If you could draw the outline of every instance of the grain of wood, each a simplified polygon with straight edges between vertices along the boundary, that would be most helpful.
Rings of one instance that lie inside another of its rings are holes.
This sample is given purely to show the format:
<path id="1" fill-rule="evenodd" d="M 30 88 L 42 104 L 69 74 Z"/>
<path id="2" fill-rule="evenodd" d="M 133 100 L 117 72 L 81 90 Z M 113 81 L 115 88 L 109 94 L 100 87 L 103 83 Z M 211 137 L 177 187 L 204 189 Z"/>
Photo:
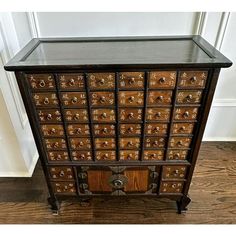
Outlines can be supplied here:
<path id="1" fill-rule="evenodd" d="M 88 206 L 81 206 L 76 200 L 66 201 L 62 201 L 60 215 L 56 216 L 52 215 L 46 200 L 47 196 L 47 190 L 40 164 L 39 163 L 32 178 L 0 178 L 0 185 L 1 190 L 0 199 L 0 223 L 15 224 L 13 223 L 31 224 L 35 223 L 54 224 L 70 224 L 74 223 L 81 224 L 163 224 L 186 224 L 193 223 L 200 224 L 204 223 L 211 224 L 236 224 L 236 218 L 236 142 L 208 142 L 202 144 L 190 189 L 190 194 L 192 201 L 188 207 L 190 209 L 181 215 L 176 214 L 176 207 L 175 202 L 167 199 L 159 199 L 146 197 L 121 199 L 119 198 L 94 198 Z"/>

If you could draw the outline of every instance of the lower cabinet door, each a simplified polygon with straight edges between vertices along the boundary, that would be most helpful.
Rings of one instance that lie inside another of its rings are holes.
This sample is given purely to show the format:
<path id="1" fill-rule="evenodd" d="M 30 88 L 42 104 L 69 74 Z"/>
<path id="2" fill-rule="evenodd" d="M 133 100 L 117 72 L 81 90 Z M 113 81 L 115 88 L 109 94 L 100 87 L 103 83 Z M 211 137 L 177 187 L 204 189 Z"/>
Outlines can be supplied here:
<path id="1" fill-rule="evenodd" d="M 82 166 L 77 169 L 78 176 L 79 192 L 80 195 L 96 195 L 100 194 L 115 195 L 120 195 L 143 194 L 157 194 L 157 185 L 159 177 L 159 166 L 146 166 L 142 167 L 128 166 L 114 166 L 104 167 Z"/>

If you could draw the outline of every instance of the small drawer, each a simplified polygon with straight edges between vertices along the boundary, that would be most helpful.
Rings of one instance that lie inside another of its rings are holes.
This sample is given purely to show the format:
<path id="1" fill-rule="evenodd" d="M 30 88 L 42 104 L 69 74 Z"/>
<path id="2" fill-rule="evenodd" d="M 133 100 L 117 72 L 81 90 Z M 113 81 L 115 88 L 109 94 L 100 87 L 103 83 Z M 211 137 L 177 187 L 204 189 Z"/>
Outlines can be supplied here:
<path id="1" fill-rule="evenodd" d="M 87 105 L 86 94 L 85 92 L 70 92 L 64 93 L 66 92 L 62 93 L 61 94 L 62 100 L 62 104 L 67 107 L 76 107 L 81 106 L 83 107 Z"/>
<path id="2" fill-rule="evenodd" d="M 60 88 L 62 91 L 65 90 L 81 90 L 85 88 L 85 80 L 83 74 L 74 73 L 76 74 L 70 73 L 67 73 L 63 74 L 59 74 L 59 82 Z"/>
<path id="3" fill-rule="evenodd" d="M 45 109 L 47 110 L 40 110 L 36 111 L 38 112 L 39 121 L 43 123 L 47 123 L 62 122 L 62 119 L 60 111 L 57 109 L 49 109 L 51 110 Z"/>
<path id="4" fill-rule="evenodd" d="M 179 90 L 177 94 L 177 100 L 176 100 L 178 104 L 197 104 L 201 102 L 202 92 L 201 90 Z"/>
<path id="5" fill-rule="evenodd" d="M 192 134 L 194 126 L 195 123 L 173 123 L 173 124 L 172 128 L 171 133 L 176 134 Z"/>
<path id="6" fill-rule="evenodd" d="M 163 160 L 164 156 L 164 151 L 162 150 L 145 150 L 144 152 L 144 156 L 143 158 L 145 161 L 154 160 L 154 161 Z"/>
<path id="7" fill-rule="evenodd" d="M 58 107 L 59 103 L 59 101 L 57 97 L 56 93 L 34 93 L 33 96 L 34 101 L 36 106 L 39 107 Z"/>
<path id="8" fill-rule="evenodd" d="M 171 137 L 170 140 L 170 147 L 173 148 L 189 148 L 189 147 L 191 143 L 191 138 L 181 137 Z"/>
<path id="9" fill-rule="evenodd" d="M 121 150 L 120 153 L 120 160 L 124 161 L 135 160 L 139 160 L 139 151 L 129 150 Z"/>
<path id="10" fill-rule="evenodd" d="M 196 107 L 183 107 L 179 108 L 175 108 L 174 115 L 174 119 L 177 120 L 196 120 L 197 118 L 198 112 L 198 108 Z"/>
<path id="11" fill-rule="evenodd" d="M 187 167 L 185 166 L 163 166 L 162 177 L 164 179 L 184 179 L 186 175 Z"/>
<path id="12" fill-rule="evenodd" d="M 141 130 L 142 126 L 139 124 L 120 124 L 120 134 L 123 135 L 127 136 L 134 135 L 141 135 Z"/>
<path id="13" fill-rule="evenodd" d="M 67 131 L 69 136 L 89 136 L 90 134 L 89 125 L 87 124 L 72 124 L 67 126 Z"/>
<path id="14" fill-rule="evenodd" d="M 148 135 L 163 135 L 167 134 L 167 132 L 168 124 L 162 123 L 147 123 L 145 129 L 145 134 Z"/>
<path id="15" fill-rule="evenodd" d="M 176 72 L 174 71 L 152 71 L 154 72 L 150 72 L 149 87 L 150 88 L 174 88 L 176 83 Z"/>
<path id="16" fill-rule="evenodd" d="M 153 106 L 163 105 L 167 105 L 171 104 L 172 98 L 172 91 L 149 91 L 148 94 L 148 105 Z"/>
<path id="17" fill-rule="evenodd" d="M 49 161 L 53 161 L 57 162 L 58 160 L 58 162 L 63 161 L 68 161 L 69 159 L 69 157 L 68 152 L 62 151 L 49 151 L 47 154 L 48 159 Z"/>
<path id="18" fill-rule="evenodd" d="M 52 179 L 63 180 L 70 180 L 74 179 L 74 176 L 72 167 L 65 167 L 61 166 L 59 167 L 49 167 L 49 170 L 50 176 Z"/>
<path id="19" fill-rule="evenodd" d="M 95 148 L 98 149 L 115 149 L 116 147 L 116 145 L 115 138 L 95 138 Z"/>
<path id="20" fill-rule="evenodd" d="M 54 191 L 57 194 L 69 194 L 74 195 L 76 194 L 76 190 L 75 183 L 73 182 L 54 182 L 50 183 L 52 184 Z"/>
<path id="21" fill-rule="evenodd" d="M 105 150 L 107 151 L 96 151 L 96 159 L 99 161 L 115 161 L 116 159 L 116 153 L 115 151 L 111 151 Z"/>
<path id="22" fill-rule="evenodd" d="M 111 136 L 115 135 L 115 125 L 111 124 L 95 124 L 94 127 L 94 132 L 95 136 Z"/>
<path id="23" fill-rule="evenodd" d="M 86 109 L 67 109 L 63 110 L 65 111 L 65 120 L 68 122 L 75 122 L 73 123 L 80 122 L 87 123 L 89 121 L 88 118 L 88 113 Z"/>
<path id="24" fill-rule="evenodd" d="M 94 122 L 103 123 L 112 123 L 116 122 L 115 110 L 113 109 L 93 109 L 92 112 L 92 118 Z"/>
<path id="25" fill-rule="evenodd" d="M 143 89 L 144 87 L 144 79 L 145 75 L 144 72 L 123 72 L 119 74 L 119 87 L 122 89 L 127 89 L 132 88 Z"/>
<path id="26" fill-rule="evenodd" d="M 69 141 L 70 139 L 70 143 L 71 149 L 76 150 L 82 150 L 91 149 L 91 145 L 90 138 L 70 138 Z"/>
<path id="27" fill-rule="evenodd" d="M 122 106 L 143 106 L 144 102 L 144 93 L 140 91 L 120 91 L 119 94 L 119 105 Z"/>
<path id="28" fill-rule="evenodd" d="M 180 194 L 182 192 L 184 184 L 183 182 L 169 181 L 161 181 L 160 186 L 160 193 L 163 194 L 172 194 L 172 193 L 176 194 Z"/>
<path id="29" fill-rule="evenodd" d="M 170 115 L 171 109 L 169 108 L 148 108 L 147 111 L 147 121 L 169 121 L 170 119 Z"/>
<path id="30" fill-rule="evenodd" d="M 48 124 L 46 125 L 41 125 L 41 129 L 43 134 L 43 136 L 48 137 L 46 136 L 53 137 L 60 136 L 64 136 L 64 129 L 62 125 L 56 125 Z"/>
<path id="31" fill-rule="evenodd" d="M 188 151 L 189 150 L 169 150 L 167 156 L 167 160 L 185 160 L 187 159 Z"/>
<path id="32" fill-rule="evenodd" d="M 73 151 L 71 152 L 72 160 L 75 161 L 90 161 L 92 160 L 92 156 L 91 151 Z"/>
<path id="33" fill-rule="evenodd" d="M 167 142 L 166 138 L 162 137 L 146 137 L 145 140 L 145 148 L 164 148 L 166 145 L 166 140 Z"/>
<path id="34" fill-rule="evenodd" d="M 53 75 L 54 74 L 27 74 L 26 76 L 30 85 L 33 91 L 34 90 L 54 90 L 56 89 L 55 82 Z"/>
<path id="35" fill-rule="evenodd" d="M 120 109 L 120 121 L 125 122 L 140 122 L 142 121 L 143 109 Z"/>
<path id="36" fill-rule="evenodd" d="M 140 138 L 132 137 L 134 138 L 120 138 L 120 148 L 123 149 L 136 149 L 140 148 Z"/>
<path id="37" fill-rule="evenodd" d="M 207 78 L 208 74 L 208 72 L 206 71 L 182 71 L 184 72 L 180 72 L 180 76 L 179 85 L 180 88 L 205 88 Z"/>
<path id="38" fill-rule="evenodd" d="M 59 138 L 49 138 L 51 139 L 47 138 L 49 139 L 44 139 L 46 147 L 49 150 L 66 149 L 67 149 L 67 147 L 65 139 Z"/>
<path id="39" fill-rule="evenodd" d="M 89 73 L 88 76 L 90 89 L 93 90 L 99 90 L 110 89 L 114 89 L 115 87 L 115 73 Z"/>
<path id="40" fill-rule="evenodd" d="M 114 98 L 115 100 L 114 96 L 114 92 L 92 92 L 90 93 L 91 101 L 91 105 L 94 106 L 110 106 L 114 105 L 115 101 Z"/>

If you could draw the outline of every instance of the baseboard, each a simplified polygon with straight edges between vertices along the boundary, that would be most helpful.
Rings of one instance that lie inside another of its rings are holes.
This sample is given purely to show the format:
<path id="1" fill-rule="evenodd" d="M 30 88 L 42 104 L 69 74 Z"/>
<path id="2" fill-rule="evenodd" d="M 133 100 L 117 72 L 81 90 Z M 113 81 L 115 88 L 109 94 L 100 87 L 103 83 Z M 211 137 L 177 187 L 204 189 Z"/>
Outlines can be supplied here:
<path id="1" fill-rule="evenodd" d="M 213 107 L 235 107 L 236 105 L 236 99 L 214 99 L 214 100 L 212 104 Z"/>
<path id="2" fill-rule="evenodd" d="M 32 159 L 30 166 L 28 171 L 14 171 L 0 172 L 0 177 L 32 177 L 32 175 L 33 173 L 38 160 L 38 153 L 36 152 Z"/>
<path id="3" fill-rule="evenodd" d="M 214 141 L 229 142 L 231 142 L 236 141 L 236 137 L 205 137 L 204 139 L 203 137 L 203 142 Z"/>

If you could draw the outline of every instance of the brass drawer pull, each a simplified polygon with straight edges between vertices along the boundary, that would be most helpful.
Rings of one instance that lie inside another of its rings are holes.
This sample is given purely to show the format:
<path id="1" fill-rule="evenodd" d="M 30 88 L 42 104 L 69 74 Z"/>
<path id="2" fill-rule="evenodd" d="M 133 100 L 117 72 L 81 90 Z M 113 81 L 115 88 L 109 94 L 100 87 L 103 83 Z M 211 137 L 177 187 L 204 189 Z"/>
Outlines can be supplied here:
<path id="1" fill-rule="evenodd" d="M 104 85 L 105 81 L 103 78 L 98 81 L 98 82 L 100 85 Z"/>
<path id="2" fill-rule="evenodd" d="M 72 104 L 74 104 L 78 102 L 78 98 L 77 97 L 73 97 L 71 100 Z"/>
<path id="3" fill-rule="evenodd" d="M 184 119 L 185 118 L 188 118 L 189 116 L 189 112 L 187 111 L 186 110 L 183 114 Z"/>
<path id="4" fill-rule="evenodd" d="M 53 127 L 50 131 L 50 134 L 55 134 L 56 133 L 56 129 L 54 128 Z"/>
<path id="5" fill-rule="evenodd" d="M 195 76 L 194 76 L 190 78 L 191 83 L 193 84 L 197 81 L 197 77 Z"/>
<path id="6" fill-rule="evenodd" d="M 159 80 L 160 85 L 161 84 L 165 83 L 166 79 L 165 77 L 161 77 Z"/>
<path id="7" fill-rule="evenodd" d="M 191 102 L 193 98 L 193 96 L 194 95 L 190 94 L 186 97 L 186 100 L 187 102 Z"/>
<path id="8" fill-rule="evenodd" d="M 159 127 L 156 127 L 153 129 L 154 133 L 159 133 L 160 129 Z"/>
<path id="9" fill-rule="evenodd" d="M 45 98 L 43 103 L 46 105 L 50 104 L 49 103 L 49 99 L 47 97 Z"/>
<path id="10" fill-rule="evenodd" d="M 180 154 L 179 153 L 175 153 L 174 156 L 177 160 L 180 156 Z"/>
<path id="11" fill-rule="evenodd" d="M 75 83 L 74 79 L 70 79 L 69 84 L 70 86 L 74 86 L 75 84 Z"/>
<path id="12" fill-rule="evenodd" d="M 132 133 L 134 130 L 134 128 L 133 127 L 129 127 L 127 130 L 128 133 Z"/>
<path id="13" fill-rule="evenodd" d="M 45 87 L 46 84 L 44 80 L 42 80 L 39 82 L 39 86 L 42 88 Z"/>
<path id="14" fill-rule="evenodd" d="M 79 120 L 80 116 L 77 112 L 74 116 L 74 120 Z"/>
<path id="15" fill-rule="evenodd" d="M 154 115 L 158 118 L 162 117 L 161 116 L 161 112 L 158 112 Z"/>
<path id="16" fill-rule="evenodd" d="M 128 116 L 129 120 L 130 119 L 134 118 L 134 113 L 129 113 Z"/>
<path id="17" fill-rule="evenodd" d="M 107 113 L 102 113 L 101 116 L 102 120 L 103 119 L 107 118 Z"/>
<path id="18" fill-rule="evenodd" d="M 100 97 L 99 101 L 101 101 L 99 102 L 103 104 L 107 101 L 106 100 L 105 96 L 101 96 L 103 97 Z"/>
<path id="19" fill-rule="evenodd" d="M 136 97 L 133 96 L 129 97 L 128 101 L 129 99 L 129 103 L 130 103 L 134 102 L 135 98 Z"/>
<path id="20" fill-rule="evenodd" d="M 133 77 L 131 78 L 130 78 L 128 82 L 130 85 L 134 84 L 135 80 L 135 78 Z"/>
<path id="21" fill-rule="evenodd" d="M 182 141 L 178 141 L 177 144 L 177 146 L 182 147 L 183 146 L 183 142 Z"/>
<path id="22" fill-rule="evenodd" d="M 51 120 L 52 119 L 52 115 L 50 114 L 48 114 L 46 118 L 47 120 Z"/>
<path id="23" fill-rule="evenodd" d="M 156 100 L 158 101 L 156 102 L 163 102 L 164 98 L 163 96 L 158 96 Z"/>
<path id="24" fill-rule="evenodd" d="M 106 127 L 102 129 L 102 133 L 105 134 L 109 133 L 108 132 L 108 129 Z"/>
<path id="25" fill-rule="evenodd" d="M 108 141 L 104 141 L 102 144 L 103 147 L 107 147 L 108 145 Z"/>
<path id="26" fill-rule="evenodd" d="M 75 132 L 77 134 L 81 134 L 82 131 L 81 128 L 77 128 Z"/>

